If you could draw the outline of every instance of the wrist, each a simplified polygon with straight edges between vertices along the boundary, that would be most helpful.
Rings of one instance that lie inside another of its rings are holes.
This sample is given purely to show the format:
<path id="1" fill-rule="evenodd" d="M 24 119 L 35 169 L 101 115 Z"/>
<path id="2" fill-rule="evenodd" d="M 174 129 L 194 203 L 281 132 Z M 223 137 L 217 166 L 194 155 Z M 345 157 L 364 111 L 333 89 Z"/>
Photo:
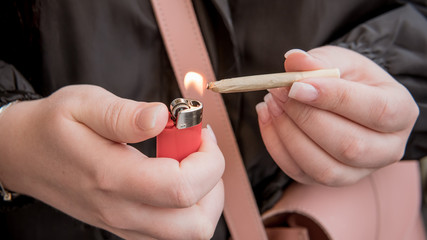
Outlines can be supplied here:
<path id="1" fill-rule="evenodd" d="M 15 198 L 19 196 L 19 194 L 10 191 L 5 188 L 4 187 L 0 178 L 0 194 L 3 199 L 3 201 L 11 201 Z M 20 101 L 18 100 L 16 100 L 0 107 L 0 117 L 6 110 L 6 109 L 18 102 Z"/>

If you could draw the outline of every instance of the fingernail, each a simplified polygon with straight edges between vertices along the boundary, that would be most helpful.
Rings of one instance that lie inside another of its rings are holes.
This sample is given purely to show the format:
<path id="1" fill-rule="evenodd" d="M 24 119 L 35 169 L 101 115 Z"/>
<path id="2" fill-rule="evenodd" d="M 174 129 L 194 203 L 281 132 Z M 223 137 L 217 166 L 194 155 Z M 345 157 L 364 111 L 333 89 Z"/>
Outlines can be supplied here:
<path id="1" fill-rule="evenodd" d="M 271 93 L 269 93 L 264 97 L 264 101 L 265 101 L 268 107 L 268 109 L 274 117 L 276 117 L 280 116 L 283 112 L 283 110 L 278 104 Z"/>
<path id="2" fill-rule="evenodd" d="M 160 104 L 154 104 L 151 106 L 147 107 L 143 109 L 139 112 L 139 116 L 137 118 L 137 126 L 143 130 L 149 130 L 154 128 L 156 124 L 159 113 L 161 112 L 164 107 Z"/>
<path id="3" fill-rule="evenodd" d="M 299 101 L 306 102 L 312 101 L 318 98 L 318 92 L 316 88 L 309 84 L 300 82 L 294 82 L 292 86 L 288 95 L 289 97 Z"/>
<path id="4" fill-rule="evenodd" d="M 212 128 L 208 123 L 207 126 L 206 126 L 208 130 L 209 134 L 214 141 L 217 142 L 217 140 Z"/>
<path id="5" fill-rule="evenodd" d="M 256 111 L 258 115 L 260 122 L 264 124 L 268 123 L 270 120 L 270 116 L 267 105 L 265 102 L 261 102 L 256 105 Z"/>
<path id="6" fill-rule="evenodd" d="M 311 56 L 305 51 L 300 49 L 292 49 L 288 51 L 284 54 L 285 59 L 289 57 L 290 55 L 295 53 L 299 53 L 303 54 L 307 56 Z"/>

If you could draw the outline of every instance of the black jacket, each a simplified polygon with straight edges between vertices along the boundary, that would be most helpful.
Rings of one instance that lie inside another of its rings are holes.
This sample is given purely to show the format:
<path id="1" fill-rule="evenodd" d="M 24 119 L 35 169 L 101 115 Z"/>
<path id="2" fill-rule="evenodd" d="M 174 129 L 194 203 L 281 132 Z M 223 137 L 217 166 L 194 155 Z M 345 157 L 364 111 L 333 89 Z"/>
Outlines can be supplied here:
<path id="1" fill-rule="evenodd" d="M 83 1 L 63 0 L 2 0 L 0 5 L 0 99 L 2 104 L 19 99 L 32 99 L 47 96 L 62 86 L 82 83 L 99 85 L 121 97 L 142 101 L 160 101 L 167 104 L 176 97 L 181 96 L 162 42 L 149 0 L 87 0 Z M 353 1 L 315 0 L 272 0 L 268 1 L 250 0 L 193 0 L 194 4 L 213 65 L 218 79 L 231 76 L 283 72 L 283 53 L 292 48 L 309 49 L 327 44 L 340 45 L 359 52 L 372 59 L 408 88 L 420 107 L 420 116 L 410 137 L 404 159 L 418 159 L 427 154 L 427 43 L 427 16 L 426 1 L 357 0 Z M 258 126 L 255 105 L 263 99 L 265 91 L 223 95 L 244 160 L 245 165 L 261 211 L 269 208 L 278 198 L 290 180 L 275 164 L 263 145 Z M 0 234 L 8 239 L 107 239 L 116 237 L 75 220 L 33 199 L 23 198 L 13 204 L 0 203 Z M 149 156 L 155 156 L 154 140 L 134 145 Z M 220 220 L 214 239 L 225 239 L 227 233 L 224 221 Z"/>

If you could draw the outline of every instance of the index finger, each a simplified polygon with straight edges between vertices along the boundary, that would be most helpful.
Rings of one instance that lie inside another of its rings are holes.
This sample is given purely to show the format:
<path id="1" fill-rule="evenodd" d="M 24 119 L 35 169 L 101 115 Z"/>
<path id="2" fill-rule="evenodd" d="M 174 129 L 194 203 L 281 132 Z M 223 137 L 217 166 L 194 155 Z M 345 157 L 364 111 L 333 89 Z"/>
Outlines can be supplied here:
<path id="1" fill-rule="evenodd" d="M 319 108 L 330 111 L 347 118 L 372 129 L 383 132 L 392 132 L 401 130 L 406 128 L 415 121 L 417 111 L 414 109 L 415 105 L 411 104 L 412 98 L 409 92 L 382 69 L 368 59 L 352 51 L 336 47 L 322 47 L 306 53 L 302 51 L 290 51 L 287 55 L 287 59 L 285 63 L 287 70 L 310 70 L 328 67 L 340 67 L 343 79 L 321 78 L 305 79 L 299 82 L 293 84 L 289 92 L 289 96 L 299 101 L 313 106 Z"/>
<path id="2" fill-rule="evenodd" d="M 294 84 L 289 93 L 289 97 L 312 106 L 335 113 L 371 129 L 382 132 L 393 132 L 405 129 L 413 121 L 408 121 L 414 113 L 410 103 L 411 97 L 408 92 L 404 89 L 389 86 L 375 87 L 366 85 L 356 82 L 347 81 L 342 79 L 335 79 L 329 78 L 327 79 L 307 79 L 299 83 Z M 312 100 L 306 98 L 308 91 L 312 95 L 314 91 L 317 97 Z"/>

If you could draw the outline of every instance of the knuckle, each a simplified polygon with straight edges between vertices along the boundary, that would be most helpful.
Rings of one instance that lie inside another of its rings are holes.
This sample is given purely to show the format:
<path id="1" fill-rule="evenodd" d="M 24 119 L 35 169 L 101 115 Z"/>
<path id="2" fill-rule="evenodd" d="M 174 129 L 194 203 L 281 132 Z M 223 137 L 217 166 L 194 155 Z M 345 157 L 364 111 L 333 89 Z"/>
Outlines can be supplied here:
<path id="1" fill-rule="evenodd" d="M 313 121 L 314 113 L 313 115 L 314 109 L 315 108 L 308 106 L 307 106 L 303 108 L 298 113 L 296 116 L 295 121 L 296 121 L 298 125 L 302 126 L 311 125 L 309 124 Z"/>
<path id="2" fill-rule="evenodd" d="M 125 222 L 121 217 L 119 217 L 117 212 L 109 209 L 101 209 L 98 215 L 98 218 L 101 223 L 109 228 L 116 229 L 126 229 Z"/>
<path id="3" fill-rule="evenodd" d="M 319 183 L 323 185 L 330 186 L 336 186 L 338 182 L 338 174 L 335 168 L 326 168 L 322 173 L 315 177 L 315 180 Z"/>
<path id="4" fill-rule="evenodd" d="M 173 240 L 183 239 L 208 240 L 213 237 L 216 226 L 217 225 L 213 223 L 206 218 L 200 218 L 195 219 L 191 219 L 187 222 L 185 228 L 175 229 L 173 230 L 175 231 L 163 232 L 160 237 L 162 239 L 175 239 Z"/>
<path id="5" fill-rule="evenodd" d="M 119 99 L 117 99 L 108 104 L 105 113 L 104 117 L 105 125 L 110 131 L 115 133 L 119 133 L 118 128 L 119 130 L 120 122 L 121 118 L 122 118 L 124 113 L 125 103 Z"/>
<path id="6" fill-rule="evenodd" d="M 306 173 L 301 170 L 297 170 L 292 173 L 287 175 L 291 175 L 293 177 L 291 178 L 298 179 L 303 179 L 307 178 L 307 177 Z"/>
<path id="7" fill-rule="evenodd" d="M 342 171 L 341 168 L 337 167 L 329 167 L 325 169 L 318 176 L 314 177 L 315 181 L 323 185 L 329 186 L 331 187 L 342 186 L 342 185 L 347 183 L 348 181 Z"/>
<path id="8" fill-rule="evenodd" d="M 202 218 L 195 222 L 195 224 L 192 229 L 191 238 L 192 239 L 199 239 L 204 240 L 211 239 L 213 236 L 216 226 L 216 224 L 211 221 L 206 217 Z"/>
<path id="9" fill-rule="evenodd" d="M 401 160 L 404 156 L 406 148 L 406 145 L 403 141 L 402 144 L 401 144 L 397 147 L 395 149 L 392 153 L 390 157 L 388 157 L 389 161 L 385 161 L 389 164 L 395 163 Z"/>
<path id="10" fill-rule="evenodd" d="M 181 175 L 175 183 L 177 185 L 173 188 L 173 199 L 176 205 L 176 207 L 185 208 L 190 207 L 197 203 L 198 199 L 196 197 L 192 187 L 190 185 L 187 178 L 186 177 Z"/>
<path id="11" fill-rule="evenodd" d="M 348 88 L 344 88 L 339 91 L 338 90 L 336 98 L 334 98 L 335 100 L 331 102 L 330 109 L 333 112 L 339 111 L 340 108 L 342 108 L 342 106 L 347 106 L 349 101 L 350 101 L 349 97 L 350 95 L 349 90 Z"/>
<path id="12" fill-rule="evenodd" d="M 371 119 L 375 120 L 373 122 L 374 127 L 381 129 L 387 129 L 394 126 L 396 124 L 396 120 L 398 119 L 401 114 L 400 108 L 394 107 L 390 105 L 392 105 L 389 100 L 383 97 L 384 98 L 378 98 L 375 105 L 373 106 L 372 111 L 372 116 L 378 116 Z"/>
<path id="13" fill-rule="evenodd" d="M 367 147 L 366 143 L 363 139 L 355 137 L 356 136 L 349 136 L 342 141 L 340 149 L 341 154 L 340 154 L 343 160 L 351 165 L 355 165 L 359 161 L 362 156 L 365 156 L 365 152 L 367 151 Z"/>
<path id="14" fill-rule="evenodd" d="M 298 169 L 294 169 L 290 170 L 285 167 L 281 167 L 282 171 L 284 172 L 293 179 L 299 182 L 304 183 L 311 183 L 312 181 L 312 180 L 304 171 L 299 168 Z"/>
<path id="15" fill-rule="evenodd" d="M 415 102 L 412 102 L 411 107 L 408 107 L 408 108 L 410 112 L 408 115 L 408 119 L 411 126 L 412 127 L 415 123 L 419 116 L 420 112 L 420 110 L 418 106 Z"/>

